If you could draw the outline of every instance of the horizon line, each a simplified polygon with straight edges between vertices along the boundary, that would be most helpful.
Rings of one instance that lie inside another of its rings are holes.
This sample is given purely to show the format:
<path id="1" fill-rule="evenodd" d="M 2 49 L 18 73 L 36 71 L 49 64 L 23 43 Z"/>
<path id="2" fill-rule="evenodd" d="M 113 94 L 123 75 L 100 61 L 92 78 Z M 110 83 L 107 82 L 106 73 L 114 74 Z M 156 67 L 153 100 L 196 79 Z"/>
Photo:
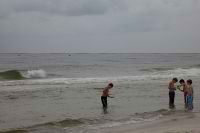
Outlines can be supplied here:
<path id="1" fill-rule="evenodd" d="M 64 52 L 0 52 L 0 54 L 200 54 L 200 53 L 193 52 L 195 53 L 189 52 L 120 52 L 122 53 L 118 52 L 68 52 L 70 53 Z"/>

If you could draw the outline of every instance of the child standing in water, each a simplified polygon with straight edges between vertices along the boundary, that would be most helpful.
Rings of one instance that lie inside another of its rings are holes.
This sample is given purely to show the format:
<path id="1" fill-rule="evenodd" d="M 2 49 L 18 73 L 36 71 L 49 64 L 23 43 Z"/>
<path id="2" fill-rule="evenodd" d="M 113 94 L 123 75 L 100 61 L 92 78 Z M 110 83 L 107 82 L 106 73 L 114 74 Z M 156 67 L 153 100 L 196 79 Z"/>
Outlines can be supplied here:
<path id="1" fill-rule="evenodd" d="M 187 94 L 186 98 L 187 100 L 187 106 L 188 110 L 192 110 L 193 108 L 193 92 L 194 94 L 193 90 L 192 81 L 190 78 L 188 81 L 187 79 L 187 90 L 186 88 Z"/>
<path id="2" fill-rule="evenodd" d="M 187 106 L 186 102 L 187 90 L 187 85 L 183 79 L 182 78 L 179 82 L 180 84 L 181 85 L 177 88 L 184 93 L 184 100 L 185 106 Z M 179 89 L 182 87 L 184 89 Z"/>
<path id="3" fill-rule="evenodd" d="M 173 78 L 172 81 L 171 80 L 168 87 L 169 91 L 169 106 L 170 108 L 174 108 L 175 107 L 174 103 L 175 95 L 175 89 L 176 91 L 175 83 L 179 80 L 177 78 Z"/>
<path id="4" fill-rule="evenodd" d="M 101 98 L 102 104 L 104 108 L 107 108 L 107 97 L 114 98 L 109 95 L 109 91 L 112 87 L 113 89 L 113 83 L 110 83 L 107 85 L 108 86 L 104 88 Z"/>

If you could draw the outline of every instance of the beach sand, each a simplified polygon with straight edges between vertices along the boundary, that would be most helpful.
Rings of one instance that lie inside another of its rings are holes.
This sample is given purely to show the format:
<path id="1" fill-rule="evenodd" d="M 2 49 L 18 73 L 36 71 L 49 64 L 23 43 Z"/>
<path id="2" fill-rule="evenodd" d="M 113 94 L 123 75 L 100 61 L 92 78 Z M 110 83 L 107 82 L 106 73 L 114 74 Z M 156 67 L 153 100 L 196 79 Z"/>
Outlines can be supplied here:
<path id="1" fill-rule="evenodd" d="M 145 122 L 134 124 L 124 125 L 116 127 L 107 128 L 101 129 L 98 131 L 96 132 L 101 133 L 99 132 L 104 133 L 200 133 L 200 113 L 188 112 L 184 112 L 180 113 L 175 113 L 171 115 L 168 116 L 168 115 L 162 117 L 161 119 L 149 122 Z"/>

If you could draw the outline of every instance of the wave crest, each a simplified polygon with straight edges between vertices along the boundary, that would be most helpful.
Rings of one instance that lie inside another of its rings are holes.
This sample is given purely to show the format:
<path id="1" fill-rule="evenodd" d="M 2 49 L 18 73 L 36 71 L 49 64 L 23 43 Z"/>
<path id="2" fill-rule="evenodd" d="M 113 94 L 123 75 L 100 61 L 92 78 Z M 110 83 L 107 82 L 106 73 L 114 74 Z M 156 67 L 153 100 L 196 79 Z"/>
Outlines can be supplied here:
<path id="1" fill-rule="evenodd" d="M 0 79 L 5 80 L 19 80 L 24 78 L 19 71 L 15 70 L 10 70 L 8 71 L 0 72 Z"/>
<path id="2" fill-rule="evenodd" d="M 172 70 L 163 71 L 148 73 L 142 75 L 128 76 L 122 76 L 108 77 L 104 77 L 84 78 L 51 78 L 45 79 L 46 76 L 46 72 L 43 70 L 36 70 L 28 71 L 28 77 L 26 78 L 35 78 L 31 80 L 11 81 L 13 82 L 9 81 L 0 82 L 0 86 L 7 86 L 26 85 L 47 85 L 66 84 L 74 84 L 81 83 L 85 84 L 96 83 L 104 83 L 109 81 L 116 82 L 125 82 L 142 81 L 161 80 L 168 79 L 168 80 L 174 77 L 180 78 L 193 77 L 199 77 L 200 75 L 200 68 L 192 68 L 188 69 L 179 68 Z M 40 78 L 44 78 L 44 79 L 40 79 Z"/>
<path id="3" fill-rule="evenodd" d="M 37 70 L 28 70 L 27 73 L 26 78 L 45 78 L 47 76 L 46 71 L 42 70 L 43 69 L 39 69 Z"/>

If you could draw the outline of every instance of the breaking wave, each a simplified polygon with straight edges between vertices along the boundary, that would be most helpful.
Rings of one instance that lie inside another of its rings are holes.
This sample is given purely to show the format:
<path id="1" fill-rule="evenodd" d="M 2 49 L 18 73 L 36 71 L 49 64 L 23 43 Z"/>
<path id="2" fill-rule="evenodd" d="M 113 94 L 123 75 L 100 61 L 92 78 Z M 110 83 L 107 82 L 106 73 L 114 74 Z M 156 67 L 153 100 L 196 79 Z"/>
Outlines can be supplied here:
<path id="1" fill-rule="evenodd" d="M 27 73 L 26 78 L 45 78 L 47 75 L 45 71 L 41 69 L 37 69 L 39 70 L 28 70 Z"/>
<path id="2" fill-rule="evenodd" d="M 24 79 L 24 78 L 20 72 L 16 70 L 10 70 L 8 71 L 0 72 L 0 80 L 19 80 Z"/>
<path id="3" fill-rule="evenodd" d="M 17 70 L 10 70 L 2 72 L 0 72 L 0 80 L 18 80 L 27 79 L 25 78 L 30 79 L 35 79 L 46 78 L 47 76 L 46 72 L 44 70 L 40 69 L 36 70 L 29 70 L 24 74 Z"/>
<path id="4" fill-rule="evenodd" d="M 43 70 L 33 70 L 28 72 L 28 78 L 37 78 L 35 79 L 26 80 L 12 81 L 0 81 L 0 86 L 4 86 L 27 85 L 48 85 L 67 84 L 73 84 L 82 83 L 86 84 L 93 83 L 103 83 L 112 81 L 113 82 L 124 82 L 141 81 L 160 80 L 166 79 L 170 79 L 174 77 L 182 78 L 187 77 L 196 77 L 200 76 L 200 68 L 192 68 L 188 69 L 176 68 L 178 69 L 164 71 L 154 72 L 149 73 L 143 75 L 129 76 L 125 76 L 107 77 L 87 78 L 48 78 L 50 79 L 45 78 L 46 76 L 46 72 Z"/>

